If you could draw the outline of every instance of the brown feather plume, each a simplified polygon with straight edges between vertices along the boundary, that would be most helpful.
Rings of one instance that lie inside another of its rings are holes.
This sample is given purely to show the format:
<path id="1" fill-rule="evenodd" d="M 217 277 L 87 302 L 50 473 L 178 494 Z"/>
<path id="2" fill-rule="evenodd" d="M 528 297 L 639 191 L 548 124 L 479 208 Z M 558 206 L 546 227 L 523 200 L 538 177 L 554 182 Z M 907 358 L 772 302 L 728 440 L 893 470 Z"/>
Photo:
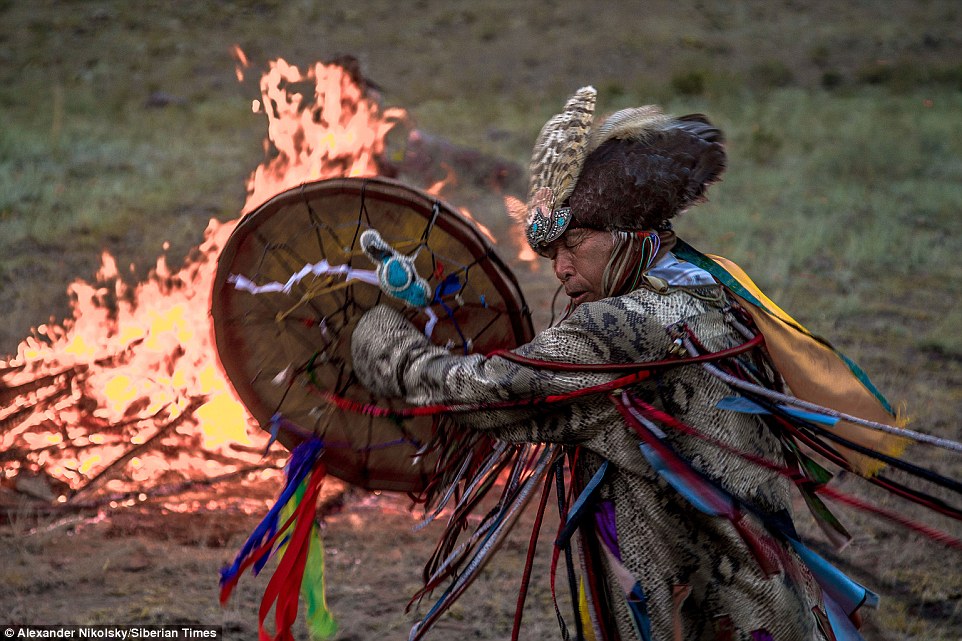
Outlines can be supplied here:
<path id="1" fill-rule="evenodd" d="M 577 182 L 581 167 L 587 154 L 587 148 L 597 92 L 593 87 L 588 86 L 580 89 L 568 100 L 562 112 L 550 119 L 542 129 L 534 147 L 530 164 L 531 182 L 528 196 L 529 209 L 536 195 L 540 192 L 539 201 L 544 201 L 544 189 L 550 190 L 548 200 L 554 209 L 570 195 Z"/>

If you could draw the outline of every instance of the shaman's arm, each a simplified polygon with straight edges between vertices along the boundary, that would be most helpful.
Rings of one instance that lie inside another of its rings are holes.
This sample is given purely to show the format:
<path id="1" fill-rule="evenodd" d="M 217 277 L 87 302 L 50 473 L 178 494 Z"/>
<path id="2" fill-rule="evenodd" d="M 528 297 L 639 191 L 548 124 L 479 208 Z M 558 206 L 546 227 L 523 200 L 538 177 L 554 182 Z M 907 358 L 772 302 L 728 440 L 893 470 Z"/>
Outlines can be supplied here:
<path id="1" fill-rule="evenodd" d="M 400 314 L 389 308 L 381 306 L 373 309 L 361 319 L 351 339 L 355 373 L 368 388 L 382 396 L 403 398 L 414 405 L 441 404 L 487 404 L 563 394 L 612 380 L 616 376 L 608 373 L 557 372 L 520 365 L 504 358 L 479 355 L 457 356 L 431 343 Z M 651 356 L 638 354 L 638 345 L 656 342 L 663 346 L 666 341 L 664 330 L 626 309 L 619 298 L 584 305 L 566 322 L 542 332 L 531 342 L 514 351 L 532 359 L 572 363 L 617 362 Z M 530 441 L 582 442 L 594 435 L 581 429 L 587 424 L 582 415 L 608 408 L 610 404 L 603 396 L 553 407 L 549 409 L 485 410 L 457 416 L 458 421 L 475 428 L 495 430 L 501 439 Z M 643 339 L 644 332 L 653 330 L 655 340 Z"/>

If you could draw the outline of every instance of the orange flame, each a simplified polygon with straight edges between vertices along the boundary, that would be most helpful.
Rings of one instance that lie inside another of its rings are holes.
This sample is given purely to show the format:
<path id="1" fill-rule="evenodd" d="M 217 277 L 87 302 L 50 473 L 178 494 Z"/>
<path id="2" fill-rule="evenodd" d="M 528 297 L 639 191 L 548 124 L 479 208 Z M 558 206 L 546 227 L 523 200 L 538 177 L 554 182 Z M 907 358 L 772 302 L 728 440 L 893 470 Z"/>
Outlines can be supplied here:
<path id="1" fill-rule="evenodd" d="M 445 171 L 445 177 L 435 182 L 425 189 L 426 192 L 435 196 L 440 196 L 442 191 L 457 184 L 457 179 L 452 167 L 446 163 L 442 163 L 441 166 Z"/>
<path id="2" fill-rule="evenodd" d="M 388 109 L 382 114 L 376 102 L 366 96 L 364 90 L 342 66 L 317 63 L 304 74 L 281 58 L 270 63 L 268 72 L 261 79 L 262 102 L 268 119 L 268 135 L 277 152 L 276 157 L 257 168 L 248 181 L 248 198 L 243 211 L 249 211 L 276 193 L 309 181 L 339 176 L 369 176 L 378 174 L 377 158 L 383 154 L 385 135 L 407 115 L 402 109 Z M 316 89 L 313 97 L 287 90 L 291 84 L 312 81 Z"/>
<path id="3" fill-rule="evenodd" d="M 517 224 L 512 225 L 512 232 L 515 237 L 514 239 L 519 248 L 518 253 L 519 260 L 530 263 L 529 267 L 534 271 L 538 271 L 540 267 L 539 256 L 529 245 L 524 232 L 524 228 Z"/>
<path id="4" fill-rule="evenodd" d="M 236 44 L 235 44 L 230 47 L 230 51 L 233 57 L 237 60 L 237 64 L 235 67 L 235 72 L 238 82 L 243 82 L 244 78 L 244 69 L 249 68 L 249 62 L 243 50 Z"/>
<path id="5" fill-rule="evenodd" d="M 466 207 L 458 207 L 459 211 L 463 216 L 474 224 L 483 235 L 484 235 L 493 243 L 497 242 L 491 230 L 485 225 L 476 219 Z"/>
<path id="6" fill-rule="evenodd" d="M 18 346 L 16 356 L 0 363 L 0 426 L 2 451 L 18 453 L 4 463 L 2 479 L 14 479 L 21 471 L 44 472 L 61 492 L 75 491 L 114 462 L 124 463 L 124 481 L 136 484 L 172 474 L 185 479 L 227 473 L 258 462 L 268 437 L 253 422 L 216 366 L 209 324 L 209 299 L 218 253 L 237 223 L 210 220 L 202 243 L 180 269 L 172 273 L 162 255 L 146 281 L 130 288 L 121 278 L 114 258 L 105 251 L 93 284 L 79 279 L 68 287 L 74 317 L 60 325 L 41 325 Z M 244 212 L 284 190 L 307 181 L 339 176 L 376 175 L 386 133 L 406 114 L 395 108 L 383 112 L 343 67 L 318 63 L 304 73 L 280 59 L 271 62 L 259 85 L 269 125 L 265 148 L 273 146 L 278 152 L 250 175 Z M 249 63 L 241 48 L 233 47 L 239 81 Z M 132 445 L 158 444 L 125 461 Z M 295 91 L 307 81 L 314 83 L 312 97 Z M 116 478 L 104 484 L 109 490 L 126 491 Z"/>

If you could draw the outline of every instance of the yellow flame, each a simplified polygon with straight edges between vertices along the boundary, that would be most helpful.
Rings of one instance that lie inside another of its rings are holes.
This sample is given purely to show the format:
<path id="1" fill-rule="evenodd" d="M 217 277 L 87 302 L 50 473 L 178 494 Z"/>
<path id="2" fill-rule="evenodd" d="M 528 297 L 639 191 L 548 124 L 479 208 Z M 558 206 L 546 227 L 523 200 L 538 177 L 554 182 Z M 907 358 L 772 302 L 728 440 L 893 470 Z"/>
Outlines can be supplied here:
<path id="1" fill-rule="evenodd" d="M 65 353 L 76 357 L 79 359 L 85 359 L 94 357 L 95 351 L 81 335 L 75 335 L 70 340 L 64 350 Z M 33 358 L 39 357 L 39 353 L 35 352 Z"/>
<path id="2" fill-rule="evenodd" d="M 93 454 L 83 460 L 80 465 L 78 471 L 82 474 L 88 474 L 92 467 L 101 461 L 102 457 L 98 454 Z"/>
<path id="3" fill-rule="evenodd" d="M 194 415 L 198 420 L 203 436 L 203 447 L 210 449 L 214 449 L 224 444 L 232 442 L 247 444 L 251 443 L 247 433 L 247 415 L 243 406 L 237 401 L 231 398 L 226 394 L 220 394 L 197 409 Z"/>

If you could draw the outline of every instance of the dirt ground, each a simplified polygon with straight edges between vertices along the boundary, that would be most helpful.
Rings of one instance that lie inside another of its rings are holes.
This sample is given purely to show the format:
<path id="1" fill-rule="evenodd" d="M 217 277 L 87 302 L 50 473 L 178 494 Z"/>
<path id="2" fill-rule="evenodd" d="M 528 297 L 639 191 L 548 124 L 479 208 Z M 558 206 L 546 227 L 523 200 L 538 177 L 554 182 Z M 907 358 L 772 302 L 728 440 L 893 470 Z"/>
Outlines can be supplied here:
<path id="1" fill-rule="evenodd" d="M 3 605 L 0 623 L 85 624 L 189 624 L 222 626 L 225 641 L 257 639 L 257 610 L 270 573 L 243 578 L 226 608 L 218 605 L 218 571 L 230 562 L 260 517 L 247 512 L 271 499 L 280 486 L 276 479 L 180 496 L 173 504 L 216 502 L 220 507 L 183 513 L 171 512 L 160 499 L 129 508 L 54 517 L 38 517 L 26 509 L 14 514 L 14 520 L 0 528 L 0 601 Z M 330 479 L 326 490 L 331 496 L 343 492 L 343 505 L 325 518 L 324 532 L 328 603 L 339 625 L 335 640 L 406 639 L 411 626 L 431 606 L 431 599 L 405 613 L 410 596 L 420 587 L 420 570 L 441 530 L 438 522 L 417 533 L 412 528 L 422 515 L 401 495 L 362 493 Z M 905 560 L 922 563 L 915 576 L 931 570 L 931 557 L 940 553 L 934 544 L 878 530 L 858 534 L 850 552 L 833 559 L 840 567 L 881 591 L 885 607 L 901 610 L 913 632 L 893 635 L 877 612 L 867 611 L 863 632 L 867 640 L 926 639 L 958 639 L 962 630 L 958 592 L 944 592 L 939 580 L 913 584 L 908 574 L 896 580 L 883 568 L 894 538 L 902 541 Z M 531 510 L 472 588 L 433 629 L 428 639 L 510 639 L 520 578 L 532 523 Z M 524 618 L 522 639 L 560 638 L 547 577 L 554 526 L 549 512 L 539 542 Z M 570 604 L 559 582 L 559 608 L 570 624 Z M 307 639 L 302 617 L 295 628 L 296 639 Z M 947 558 L 944 571 L 957 574 L 960 564 Z M 955 582 L 946 574 L 945 586 Z"/>
<path id="2" fill-rule="evenodd" d="M 224 640 L 257 639 L 257 609 L 269 574 L 243 578 L 226 608 L 218 605 L 218 571 L 228 564 L 261 517 L 244 513 L 240 505 L 264 504 L 279 488 L 278 483 L 267 481 L 179 499 L 232 500 L 233 506 L 178 514 L 165 509 L 160 501 L 133 508 L 39 520 L 25 509 L 0 531 L 0 555 L 4 559 L 0 587 L 0 623 L 87 624 L 198 624 L 223 626 Z M 342 509 L 326 517 L 324 532 L 329 605 L 340 627 L 335 638 L 344 641 L 406 638 L 419 610 L 404 613 L 410 596 L 420 587 L 420 571 L 441 529 L 436 524 L 416 533 L 412 530 L 421 513 L 409 511 L 410 502 L 399 494 L 368 494 L 347 489 Z M 507 543 L 476 585 L 436 627 L 430 638 L 500 639 L 509 637 L 531 522 L 524 518 L 512 540 Z M 534 580 L 525 617 L 525 638 L 554 638 L 558 629 L 546 581 Z M 533 575 L 547 576 L 549 558 L 541 553 Z M 551 528 L 545 528 L 539 544 L 541 552 L 550 549 Z M 346 490 L 342 483 L 330 478 L 327 491 L 334 493 Z M 301 618 L 295 631 L 297 638 L 307 638 Z M 571 607 L 562 598 L 565 613 Z"/>

